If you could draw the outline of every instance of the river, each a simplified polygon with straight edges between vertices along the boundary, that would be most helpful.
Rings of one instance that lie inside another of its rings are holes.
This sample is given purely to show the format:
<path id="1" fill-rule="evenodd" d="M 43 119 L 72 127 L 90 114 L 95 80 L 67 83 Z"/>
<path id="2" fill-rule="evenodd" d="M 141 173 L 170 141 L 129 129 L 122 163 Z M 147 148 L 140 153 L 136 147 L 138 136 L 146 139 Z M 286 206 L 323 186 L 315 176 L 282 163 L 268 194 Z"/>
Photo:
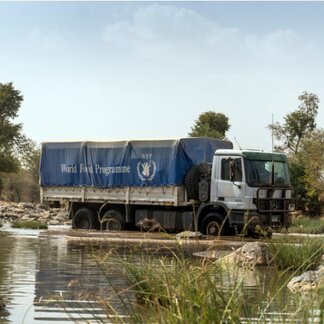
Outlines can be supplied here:
<path id="1" fill-rule="evenodd" d="M 4 228 L 0 229 L 0 294 L 3 298 L 7 306 L 5 312 L 0 313 L 0 323 L 28 324 L 32 323 L 47 324 L 55 322 L 64 323 L 76 322 L 81 323 L 88 323 L 107 322 L 106 307 L 102 307 L 105 300 L 109 300 L 110 305 L 127 319 L 127 300 L 134 300 L 134 296 L 129 292 L 123 293 L 123 301 L 119 297 L 119 293 L 129 286 L 123 271 L 114 258 L 105 262 L 106 268 L 104 272 L 97 263 L 96 255 L 107 255 L 113 249 L 118 251 L 118 255 L 122 258 L 130 254 L 154 252 L 156 256 L 167 253 L 169 240 L 164 240 L 162 235 L 152 234 L 150 238 L 154 244 L 148 245 L 139 243 L 139 250 L 134 249 L 135 243 L 139 237 L 132 233 L 128 235 L 129 240 L 123 239 L 113 240 L 114 234 L 110 234 L 111 240 L 104 240 L 108 234 L 73 231 L 68 228 L 51 228 L 45 231 Z M 259 275 L 258 281 L 253 275 L 246 287 L 251 290 L 251 298 L 253 299 L 254 291 L 269 282 L 268 276 L 272 274 L 265 271 Z M 234 240 L 225 242 L 219 244 L 220 253 L 242 244 L 241 242 Z M 203 250 L 202 246 L 191 245 L 183 250 L 189 257 L 194 251 Z M 285 291 L 281 296 L 287 299 L 291 298 L 289 292 Z M 158 238 L 154 241 L 154 237 Z"/>

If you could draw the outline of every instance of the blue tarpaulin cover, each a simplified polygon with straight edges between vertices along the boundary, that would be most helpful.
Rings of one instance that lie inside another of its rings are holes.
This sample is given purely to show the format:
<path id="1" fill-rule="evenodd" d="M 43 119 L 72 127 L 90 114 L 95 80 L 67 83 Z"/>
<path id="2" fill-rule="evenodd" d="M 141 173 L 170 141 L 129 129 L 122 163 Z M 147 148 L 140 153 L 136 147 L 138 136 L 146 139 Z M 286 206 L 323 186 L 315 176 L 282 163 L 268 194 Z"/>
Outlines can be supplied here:
<path id="1" fill-rule="evenodd" d="M 50 142 L 42 144 L 40 171 L 40 182 L 42 187 L 53 186 L 81 186 L 105 188 L 114 187 L 141 186 L 159 186 L 182 185 L 187 171 L 195 164 L 206 162 L 211 163 L 216 149 L 229 149 L 233 147 L 231 142 L 208 138 L 184 138 L 173 140 L 153 140 L 106 142 Z"/>

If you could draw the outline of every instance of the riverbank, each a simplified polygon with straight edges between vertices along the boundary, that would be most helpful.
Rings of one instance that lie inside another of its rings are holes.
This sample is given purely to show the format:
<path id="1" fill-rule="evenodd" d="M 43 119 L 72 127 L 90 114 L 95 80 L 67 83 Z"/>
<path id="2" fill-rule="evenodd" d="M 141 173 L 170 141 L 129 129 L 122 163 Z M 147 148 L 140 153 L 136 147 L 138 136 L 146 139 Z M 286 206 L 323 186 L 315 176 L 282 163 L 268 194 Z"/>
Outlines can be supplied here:
<path id="1" fill-rule="evenodd" d="M 0 201 L 0 223 L 3 224 L 9 223 L 11 224 L 18 221 L 36 221 L 50 225 L 70 225 L 72 221 L 68 219 L 68 213 L 66 209 L 60 208 L 50 208 L 46 205 L 23 202 L 17 203 Z"/>

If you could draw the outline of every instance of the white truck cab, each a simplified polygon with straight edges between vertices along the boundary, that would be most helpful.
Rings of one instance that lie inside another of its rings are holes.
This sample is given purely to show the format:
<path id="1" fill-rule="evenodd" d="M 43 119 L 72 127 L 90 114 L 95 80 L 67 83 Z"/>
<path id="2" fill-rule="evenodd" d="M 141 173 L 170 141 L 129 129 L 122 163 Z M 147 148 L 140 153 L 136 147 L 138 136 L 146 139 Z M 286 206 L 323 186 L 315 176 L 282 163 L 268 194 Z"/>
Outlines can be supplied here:
<path id="1" fill-rule="evenodd" d="M 208 178 L 210 194 L 204 192 L 206 186 L 200 186 L 199 196 L 204 197 L 209 197 L 209 200 L 205 199 L 198 209 L 196 224 L 202 232 L 208 235 L 215 235 L 215 233 L 220 231 L 225 232 L 231 229 L 236 228 L 239 232 L 244 226 L 248 230 L 258 228 L 264 228 L 276 226 L 276 225 L 289 227 L 290 223 L 290 212 L 293 208 L 292 191 L 289 178 L 287 158 L 284 154 L 258 151 L 220 149 L 215 152 L 211 169 L 210 179 Z"/>

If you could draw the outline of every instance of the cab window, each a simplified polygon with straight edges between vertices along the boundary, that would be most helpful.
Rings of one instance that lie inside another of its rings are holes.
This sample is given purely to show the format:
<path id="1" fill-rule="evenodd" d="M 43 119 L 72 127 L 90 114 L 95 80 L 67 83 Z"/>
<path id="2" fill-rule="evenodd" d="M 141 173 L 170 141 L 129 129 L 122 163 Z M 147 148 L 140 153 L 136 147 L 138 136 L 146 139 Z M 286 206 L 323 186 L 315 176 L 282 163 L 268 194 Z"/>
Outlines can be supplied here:
<path id="1" fill-rule="evenodd" d="M 241 182 L 242 180 L 242 165 L 241 158 L 223 158 L 221 162 L 221 179 L 223 180 L 232 181 L 236 181 Z"/>

